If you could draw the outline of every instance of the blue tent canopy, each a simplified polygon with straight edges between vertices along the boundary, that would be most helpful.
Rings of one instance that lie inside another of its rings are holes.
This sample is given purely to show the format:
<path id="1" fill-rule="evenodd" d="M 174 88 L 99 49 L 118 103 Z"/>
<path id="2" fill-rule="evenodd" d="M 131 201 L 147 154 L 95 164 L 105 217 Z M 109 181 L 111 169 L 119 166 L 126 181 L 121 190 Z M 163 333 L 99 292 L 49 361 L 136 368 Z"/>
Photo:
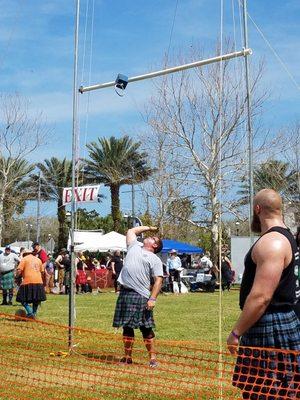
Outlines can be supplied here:
<path id="1" fill-rule="evenodd" d="M 178 253 L 183 254 L 183 253 L 190 254 L 199 253 L 203 253 L 203 249 L 189 244 L 180 242 L 173 240 L 163 239 L 163 248 L 161 252 L 163 253 L 167 253 L 173 249 L 175 249 Z"/>

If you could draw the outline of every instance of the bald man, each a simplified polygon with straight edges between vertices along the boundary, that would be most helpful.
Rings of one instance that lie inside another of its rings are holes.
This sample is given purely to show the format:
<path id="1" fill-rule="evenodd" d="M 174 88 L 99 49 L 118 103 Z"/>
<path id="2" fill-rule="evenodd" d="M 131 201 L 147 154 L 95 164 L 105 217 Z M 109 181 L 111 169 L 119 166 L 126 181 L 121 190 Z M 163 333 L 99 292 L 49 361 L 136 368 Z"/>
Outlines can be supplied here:
<path id="1" fill-rule="evenodd" d="M 283 222 L 282 209 L 282 200 L 278 193 L 270 189 L 263 189 L 257 193 L 254 199 L 252 230 L 262 235 L 250 249 L 245 258 L 245 267 L 240 292 L 240 302 L 241 314 L 228 337 L 227 344 L 230 352 L 234 354 L 238 351 L 238 356 L 233 379 L 233 385 L 243 389 L 243 398 L 265 400 L 288 398 L 300 395 L 299 384 L 292 383 L 295 377 L 299 380 L 300 364 L 300 355 L 295 358 L 297 366 L 292 361 L 292 356 L 273 353 L 283 358 L 285 362 L 279 363 L 277 358 L 259 363 L 259 352 L 251 351 L 248 347 L 286 349 L 300 352 L 300 321 L 295 313 L 294 308 L 300 297 L 299 274 L 299 255 L 296 242 L 292 234 Z M 268 377 L 272 379 L 263 380 Z"/>

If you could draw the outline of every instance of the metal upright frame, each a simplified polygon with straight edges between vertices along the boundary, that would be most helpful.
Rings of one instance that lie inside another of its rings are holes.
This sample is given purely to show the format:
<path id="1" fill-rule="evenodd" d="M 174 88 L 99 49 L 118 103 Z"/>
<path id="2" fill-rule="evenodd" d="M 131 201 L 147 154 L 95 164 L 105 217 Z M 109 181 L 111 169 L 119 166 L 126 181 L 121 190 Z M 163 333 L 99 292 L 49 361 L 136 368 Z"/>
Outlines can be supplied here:
<path id="1" fill-rule="evenodd" d="M 115 86 L 115 81 L 112 81 L 91 86 L 82 86 L 77 89 L 78 77 L 78 44 L 79 22 L 80 0 L 77 0 L 76 5 L 74 53 L 74 71 L 73 94 L 73 118 L 72 141 L 72 190 L 71 213 L 71 280 L 69 298 L 69 349 L 72 350 L 73 344 L 73 335 L 75 316 L 75 293 L 74 289 L 75 273 L 74 231 L 75 227 L 75 190 L 77 142 L 77 124 L 78 102 L 78 93 L 84 93 L 86 92 Z M 230 53 L 198 61 L 144 74 L 128 78 L 128 83 L 131 83 L 174 73 L 181 71 L 199 67 L 206 65 L 239 57 L 244 57 L 248 77 L 248 60 L 247 56 L 252 55 L 252 50 L 247 46 L 246 15 L 246 0 L 244 0 L 244 39 L 245 45 L 243 50 Z M 248 120 L 249 141 L 252 145 L 251 126 L 250 117 L 248 114 Z M 247 89 L 248 94 L 247 97 L 248 113 L 250 112 L 249 78 L 248 78 Z M 249 153 L 249 164 L 252 159 L 252 149 Z M 253 182 L 253 177 L 249 181 Z"/>

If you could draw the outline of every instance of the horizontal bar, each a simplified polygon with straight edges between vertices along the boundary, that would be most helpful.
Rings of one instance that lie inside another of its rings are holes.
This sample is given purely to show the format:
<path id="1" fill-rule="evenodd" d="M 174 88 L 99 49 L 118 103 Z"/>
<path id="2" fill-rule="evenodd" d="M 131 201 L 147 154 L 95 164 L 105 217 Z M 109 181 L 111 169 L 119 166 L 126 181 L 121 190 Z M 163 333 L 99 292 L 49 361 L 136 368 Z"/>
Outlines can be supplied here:
<path id="1" fill-rule="evenodd" d="M 163 70 L 152 72 L 146 74 L 133 77 L 128 79 L 128 83 L 152 78 L 177 72 L 184 70 L 193 68 L 209 64 L 226 60 L 238 57 L 252 55 L 252 49 L 244 49 L 241 51 L 239 51 L 199 61 L 174 67 L 168 68 Z M 111 81 L 113 82 L 108 82 L 91 86 L 83 87 L 82 85 L 79 89 L 79 92 L 82 93 L 89 91 L 111 87 L 115 86 L 115 81 Z"/>

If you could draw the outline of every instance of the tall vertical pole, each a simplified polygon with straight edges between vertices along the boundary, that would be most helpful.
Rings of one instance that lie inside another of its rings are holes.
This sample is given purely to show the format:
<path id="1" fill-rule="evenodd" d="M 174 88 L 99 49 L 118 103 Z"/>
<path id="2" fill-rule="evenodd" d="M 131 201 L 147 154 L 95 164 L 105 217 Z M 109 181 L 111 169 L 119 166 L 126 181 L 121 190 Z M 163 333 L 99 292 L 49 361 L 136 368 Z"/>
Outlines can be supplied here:
<path id="1" fill-rule="evenodd" d="M 36 241 L 39 242 L 40 240 L 40 211 L 41 193 L 41 172 L 39 172 L 38 183 L 38 192 L 37 209 L 37 224 Z"/>
<path id="2" fill-rule="evenodd" d="M 134 167 L 132 167 L 132 183 L 131 187 L 132 197 L 132 215 L 133 221 L 134 223 L 135 213 L 135 196 L 134 181 L 133 183 L 134 177 Z"/>
<path id="3" fill-rule="evenodd" d="M 75 264 L 74 241 L 75 217 L 75 195 L 76 173 L 77 136 L 77 134 L 78 96 L 78 91 L 77 87 L 78 81 L 78 45 L 79 23 L 80 0 L 77 0 L 76 5 L 75 25 L 74 40 L 74 64 L 73 87 L 73 114 L 72 137 L 72 188 L 71 211 L 71 234 L 70 232 L 71 240 L 71 264 L 69 298 L 69 335 L 68 340 L 69 350 L 72 350 L 73 346 L 73 334 L 75 318 L 75 293 L 74 289 L 75 279 Z"/>
<path id="4" fill-rule="evenodd" d="M 251 120 L 251 102 L 250 91 L 249 68 L 249 63 L 248 56 L 249 55 L 245 54 L 245 73 L 246 87 L 247 121 L 248 143 L 248 167 L 249 197 L 249 228 L 251 241 L 253 241 L 253 235 L 251 229 L 251 224 L 253 213 L 253 198 L 254 194 L 253 181 L 253 138 Z M 247 0 L 243 0 L 243 8 L 244 44 L 244 48 L 247 49 L 248 47 L 248 35 L 247 4 Z"/>
<path id="5" fill-rule="evenodd" d="M 149 194 L 150 193 L 146 192 L 146 212 L 149 216 L 150 212 L 150 205 L 149 198 Z"/>

